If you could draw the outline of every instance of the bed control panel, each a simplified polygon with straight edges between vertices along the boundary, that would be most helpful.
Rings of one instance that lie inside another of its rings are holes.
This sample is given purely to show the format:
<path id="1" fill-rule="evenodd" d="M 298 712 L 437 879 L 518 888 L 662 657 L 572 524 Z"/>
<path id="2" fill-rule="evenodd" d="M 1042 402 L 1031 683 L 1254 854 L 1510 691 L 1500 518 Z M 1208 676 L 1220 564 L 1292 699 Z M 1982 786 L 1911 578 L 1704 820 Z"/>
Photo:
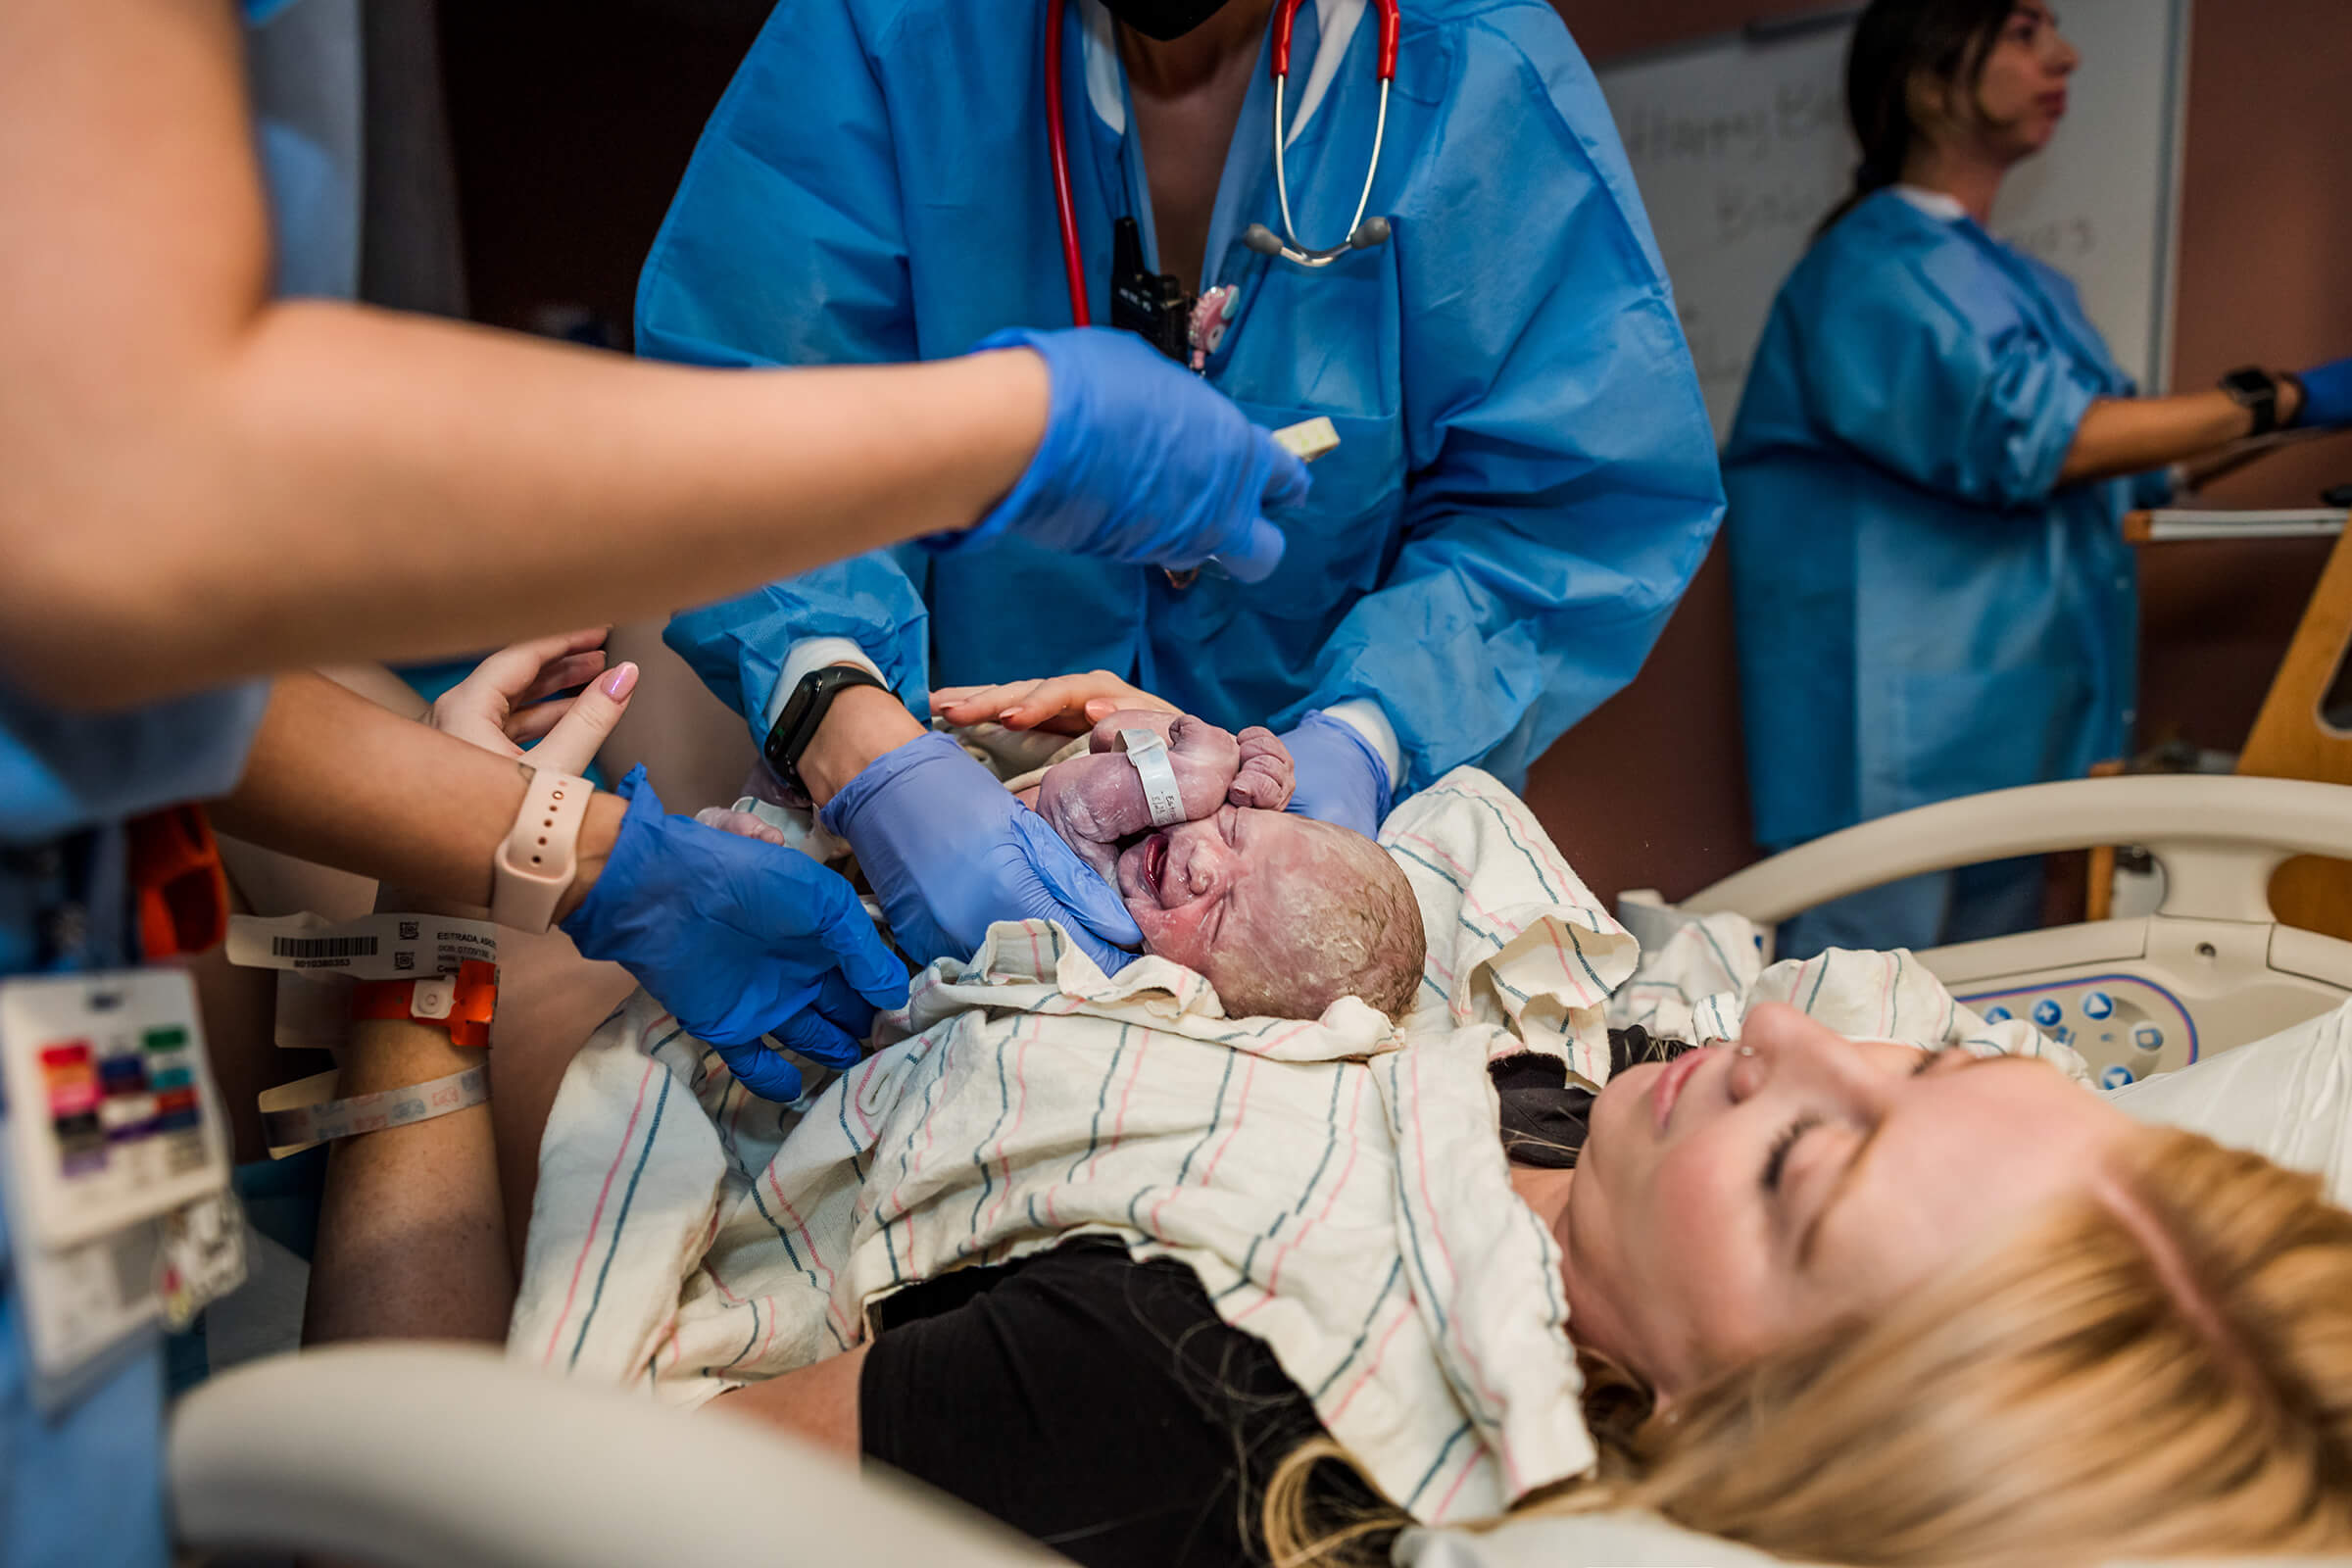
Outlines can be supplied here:
<path id="1" fill-rule="evenodd" d="M 2167 989 L 2130 974 L 2089 975 L 2058 983 L 1959 993 L 1959 1001 L 1992 1023 L 2017 1018 L 2079 1052 L 2088 1062 L 2101 1087 L 2115 1088 L 2198 1060 L 2198 1035 L 2186 1007 Z"/>

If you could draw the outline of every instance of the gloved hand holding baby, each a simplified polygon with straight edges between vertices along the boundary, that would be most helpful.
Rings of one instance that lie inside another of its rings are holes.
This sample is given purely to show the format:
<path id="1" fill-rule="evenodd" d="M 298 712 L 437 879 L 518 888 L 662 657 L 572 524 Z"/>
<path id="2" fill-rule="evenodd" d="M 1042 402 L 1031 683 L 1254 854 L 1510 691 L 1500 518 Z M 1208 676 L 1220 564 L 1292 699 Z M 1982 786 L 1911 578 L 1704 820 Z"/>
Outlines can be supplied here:
<path id="1" fill-rule="evenodd" d="M 1402 872 L 1372 840 L 1345 827 L 1284 810 L 1294 790 L 1294 761 L 1282 741 L 1262 726 L 1232 733 L 1195 715 L 1134 706 L 1097 717 L 1086 753 L 1053 764 L 1022 797 L 1078 855 L 1111 883 L 1142 933 L 1145 952 L 1179 962 L 1208 978 L 1230 1014 L 1315 1017 L 1341 996 L 1355 995 L 1397 1019 L 1410 1009 L 1423 968 L 1424 941 L 1418 907 Z M 1182 807 L 1153 818 L 1150 770 L 1159 770 L 1163 801 L 1171 783 Z"/>
<path id="2" fill-rule="evenodd" d="M 1368 836 L 1283 808 L 1294 794 L 1294 762 L 1284 744 L 1263 727 L 1230 732 L 1121 684 L 1118 706 L 1093 709 L 1086 749 L 1045 768 L 1033 786 L 1010 793 L 960 740 L 924 727 L 884 696 L 867 703 L 854 777 L 819 804 L 821 824 L 850 847 L 888 916 L 896 941 L 918 962 L 974 952 L 994 921 L 1054 918 L 1110 974 L 1128 960 L 1110 923 L 1131 923 L 1145 954 L 1169 959 L 1207 978 L 1229 1015 L 1315 1018 L 1342 997 L 1354 996 L 1396 1019 L 1409 1011 L 1421 979 L 1425 945 L 1418 906 L 1401 869 Z M 1067 875 L 1034 898 L 974 871 L 973 840 L 1015 850 L 1022 865 L 1050 868 L 1054 855 L 1068 859 Z"/>

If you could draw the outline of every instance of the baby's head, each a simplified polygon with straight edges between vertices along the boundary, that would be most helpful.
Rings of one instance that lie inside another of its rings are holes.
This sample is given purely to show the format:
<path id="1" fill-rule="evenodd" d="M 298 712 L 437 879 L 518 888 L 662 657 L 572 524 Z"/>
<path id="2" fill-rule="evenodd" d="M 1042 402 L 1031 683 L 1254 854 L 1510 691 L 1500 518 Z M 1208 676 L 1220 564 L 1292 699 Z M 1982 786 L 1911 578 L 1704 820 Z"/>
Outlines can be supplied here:
<path id="1" fill-rule="evenodd" d="M 1209 978 L 1230 1014 L 1314 1018 L 1342 995 L 1355 995 L 1396 1020 L 1411 1008 L 1425 962 L 1425 938 L 1417 902 L 1403 873 L 1376 843 L 1348 829 L 1289 812 L 1226 806 L 1201 819 L 1152 833 L 1118 854 L 1115 884 L 1143 933 L 1146 952 L 1178 961 Z"/>

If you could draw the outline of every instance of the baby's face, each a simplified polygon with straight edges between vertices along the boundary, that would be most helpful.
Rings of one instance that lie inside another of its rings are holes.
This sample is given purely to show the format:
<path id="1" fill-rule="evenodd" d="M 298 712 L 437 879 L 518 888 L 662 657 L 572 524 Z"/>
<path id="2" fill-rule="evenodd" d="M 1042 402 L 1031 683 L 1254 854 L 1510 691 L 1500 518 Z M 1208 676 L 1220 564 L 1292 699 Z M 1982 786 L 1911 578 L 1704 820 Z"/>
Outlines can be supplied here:
<path id="1" fill-rule="evenodd" d="M 1115 884 L 1142 931 L 1146 952 L 1172 959 L 1206 976 L 1229 1006 L 1254 1007 L 1256 998 L 1316 999 L 1338 994 L 1362 954 L 1335 938 L 1332 914 L 1368 895 L 1386 863 L 1384 853 L 1362 836 L 1298 814 L 1226 806 L 1207 817 L 1150 834 L 1118 855 Z"/>

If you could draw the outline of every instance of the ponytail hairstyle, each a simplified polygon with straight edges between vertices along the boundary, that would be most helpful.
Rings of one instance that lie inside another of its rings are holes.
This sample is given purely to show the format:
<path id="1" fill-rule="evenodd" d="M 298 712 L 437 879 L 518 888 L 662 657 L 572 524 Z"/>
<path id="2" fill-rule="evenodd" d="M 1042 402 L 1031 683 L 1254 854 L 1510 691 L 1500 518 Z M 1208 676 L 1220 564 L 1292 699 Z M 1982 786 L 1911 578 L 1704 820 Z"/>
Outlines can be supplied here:
<path id="1" fill-rule="evenodd" d="M 1874 192 L 1896 183 L 1920 135 L 1912 93 L 1923 81 L 1964 90 L 1973 99 L 1987 56 L 2013 10 L 2012 0 L 1872 0 L 1856 24 L 1846 60 L 1845 92 L 1849 123 L 1862 152 L 1852 189 L 1814 231 L 1817 239 Z"/>

